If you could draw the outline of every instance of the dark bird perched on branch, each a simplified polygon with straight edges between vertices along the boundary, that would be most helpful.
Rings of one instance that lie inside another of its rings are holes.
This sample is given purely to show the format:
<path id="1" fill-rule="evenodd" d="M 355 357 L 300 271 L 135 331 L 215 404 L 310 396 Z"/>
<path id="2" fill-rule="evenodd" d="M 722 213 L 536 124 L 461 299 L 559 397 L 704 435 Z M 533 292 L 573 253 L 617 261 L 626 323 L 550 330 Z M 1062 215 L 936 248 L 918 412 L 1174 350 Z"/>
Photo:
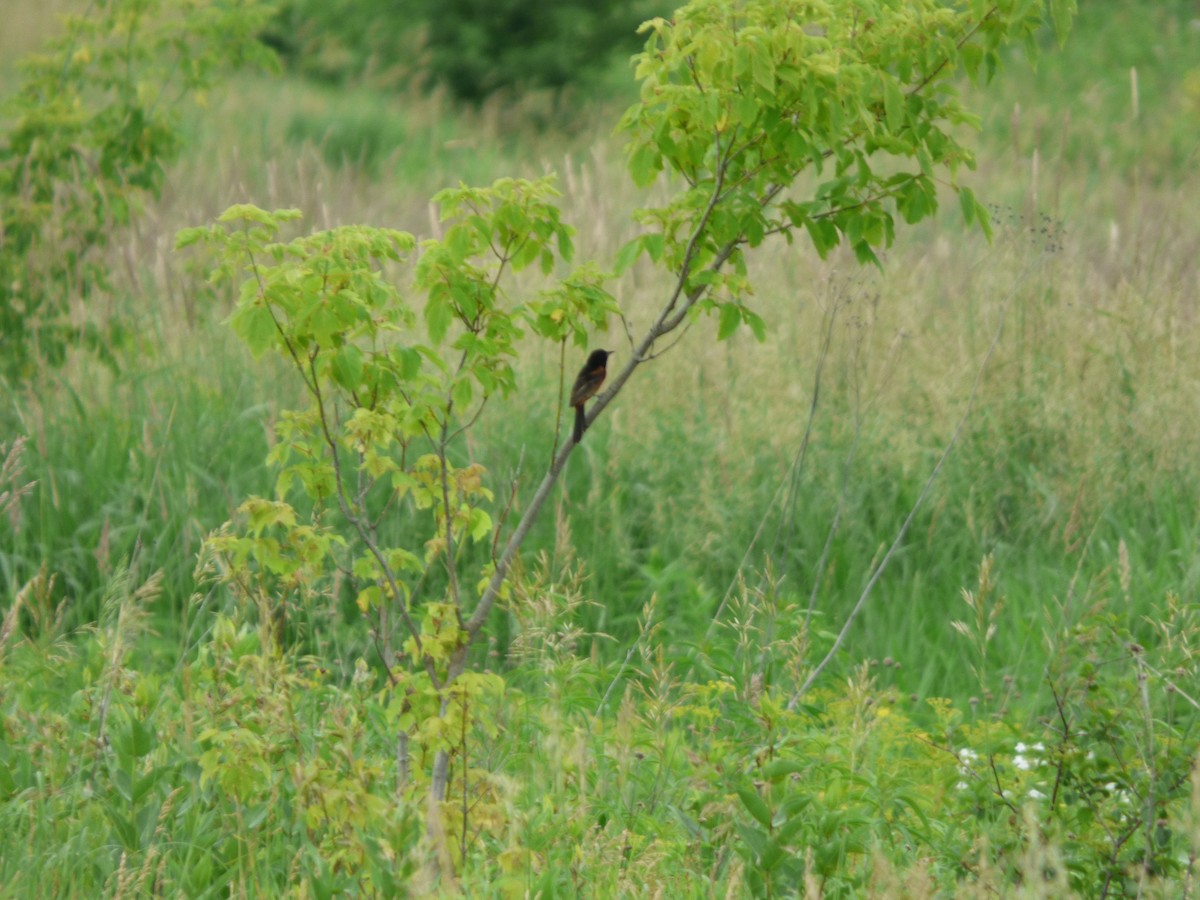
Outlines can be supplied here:
<path id="1" fill-rule="evenodd" d="M 598 392 L 605 379 L 607 358 L 611 355 L 610 351 L 596 350 L 591 353 L 576 379 L 570 395 L 570 404 L 575 410 L 574 441 L 577 445 L 581 440 L 586 427 L 584 407 L 586 402 Z"/>

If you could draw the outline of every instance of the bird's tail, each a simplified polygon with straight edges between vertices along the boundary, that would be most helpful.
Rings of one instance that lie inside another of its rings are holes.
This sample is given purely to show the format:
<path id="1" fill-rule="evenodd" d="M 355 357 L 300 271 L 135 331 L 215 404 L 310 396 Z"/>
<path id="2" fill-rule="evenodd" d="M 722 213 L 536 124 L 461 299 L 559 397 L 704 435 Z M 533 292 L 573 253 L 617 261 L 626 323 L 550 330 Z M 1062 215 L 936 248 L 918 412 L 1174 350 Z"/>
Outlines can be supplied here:
<path id="1" fill-rule="evenodd" d="M 583 403 L 574 407 L 575 413 L 575 418 L 573 438 L 577 445 L 582 439 L 586 426 L 586 422 Z"/>

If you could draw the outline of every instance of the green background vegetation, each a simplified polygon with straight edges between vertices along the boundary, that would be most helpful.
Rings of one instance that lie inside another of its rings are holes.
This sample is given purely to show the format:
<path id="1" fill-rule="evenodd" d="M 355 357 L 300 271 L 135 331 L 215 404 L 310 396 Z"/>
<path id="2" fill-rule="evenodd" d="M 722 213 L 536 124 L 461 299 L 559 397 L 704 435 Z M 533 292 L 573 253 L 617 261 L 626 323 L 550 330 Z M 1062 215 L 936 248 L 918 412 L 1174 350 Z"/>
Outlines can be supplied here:
<path id="1" fill-rule="evenodd" d="M 965 227 L 956 206 L 899 235 L 878 273 L 839 250 L 823 261 L 803 241 L 751 259 L 767 340 L 742 332 L 718 344 L 715 320 L 698 320 L 677 349 L 643 369 L 582 443 L 527 548 L 520 596 L 493 619 L 490 664 L 511 686 L 491 719 L 499 736 L 472 748 L 478 822 L 460 884 L 473 895 L 704 895 L 709 890 L 786 894 L 928 896 L 930 891 L 1136 894 L 1139 884 L 1173 897 L 1194 874 L 1200 799 L 1186 800 L 1195 745 L 1195 626 L 1200 534 L 1200 211 L 1200 52 L 1194 3 L 1084 2 L 1070 40 L 1028 72 L 1017 53 L 995 84 L 964 89 L 982 119 L 975 170 L 962 179 L 994 211 L 992 243 Z M 591 74 L 566 105 L 551 92 L 507 92 L 465 108 L 409 79 L 339 69 L 333 82 L 241 71 L 184 110 L 184 145 L 163 186 L 105 248 L 106 292 L 71 310 L 79 327 L 119 315 L 131 336 L 107 363 L 85 348 L 3 388 L 0 443 L 28 437 L 12 486 L 36 482 L 0 522 L 0 704 L 1 889 L 10 895 L 177 892 L 194 895 L 401 889 L 416 875 L 414 817 L 387 801 L 390 719 L 372 701 L 371 643 L 351 597 L 318 598 L 290 612 L 286 657 L 269 654 L 251 616 L 196 573 L 201 541 L 252 494 L 270 494 L 272 424 L 300 395 L 283 367 L 251 359 L 224 324 L 234 298 L 209 284 L 199 260 L 173 252 L 174 234 L 239 202 L 301 209 L 314 228 L 358 221 L 429 233 L 431 193 L 450 184 L 556 170 L 582 258 L 610 259 L 635 234 L 627 213 L 648 201 L 627 179 L 611 128 L 628 100 L 620 62 Z M 488 408 L 470 440 L 490 449 L 497 486 L 550 451 L 561 360 L 532 348 L 519 362 L 520 392 Z M 963 412 L 1001 316 L 1004 328 L 960 437 L 908 535 L 806 706 L 789 712 L 762 699 L 823 656 L 917 497 Z M 9 61 L 54 31 L 53 4 L 17 2 L 5 15 L 3 80 L 17 83 Z M 1019 741 L 1059 748 L 1038 768 L 981 765 L 962 798 L 960 765 L 942 747 L 950 736 L 1009 761 Z M 638 265 L 619 284 L 616 296 L 634 323 L 649 317 L 668 282 Z M 779 828 L 801 820 L 793 834 L 810 851 L 767 864 Z M 1133 819 L 1110 782 L 1132 791 L 1150 771 Z M 1062 816 L 1022 800 L 1062 789 Z M 96 747 L 97 718 L 113 709 L 106 746 Z M 1146 746 L 1157 727 L 1172 729 L 1169 745 Z M 988 794 L 993 773 L 1011 799 Z M 596 344 L 627 348 L 619 331 Z"/>

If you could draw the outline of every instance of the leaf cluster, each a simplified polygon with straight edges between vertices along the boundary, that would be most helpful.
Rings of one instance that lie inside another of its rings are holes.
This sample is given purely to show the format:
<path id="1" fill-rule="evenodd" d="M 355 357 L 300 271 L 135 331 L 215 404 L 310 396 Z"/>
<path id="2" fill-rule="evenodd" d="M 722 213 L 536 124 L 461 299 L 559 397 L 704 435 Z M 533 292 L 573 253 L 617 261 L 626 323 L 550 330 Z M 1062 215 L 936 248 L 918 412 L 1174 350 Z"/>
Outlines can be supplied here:
<path id="1" fill-rule="evenodd" d="M 978 123 L 959 101 L 955 80 L 964 72 L 971 78 L 988 78 L 998 69 L 1003 44 L 1024 41 L 1031 51 L 1045 12 L 1040 4 L 1020 2 L 860 2 L 844 4 L 798 0 L 731 3 L 701 0 L 643 26 L 648 42 L 636 62 L 642 98 L 625 113 L 619 128 L 629 137 L 629 170 L 636 184 L 647 185 L 664 171 L 684 181 L 668 204 L 642 209 L 637 216 L 648 231 L 619 257 L 624 265 L 643 252 L 681 276 L 681 290 L 700 312 L 722 305 L 720 335 L 727 336 L 743 321 L 761 336 L 762 322 L 745 307 L 742 298 L 751 291 L 744 254 L 774 234 L 792 242 L 797 231 L 806 233 L 821 257 L 845 242 L 860 261 L 880 265 L 878 254 L 894 241 L 896 216 L 912 225 L 938 210 L 937 186 L 944 181 L 957 192 L 965 221 L 988 230 L 988 215 L 971 191 L 955 181 L 959 168 L 974 166 L 972 152 L 959 140 L 959 126 Z M 1054 3 L 1054 12 L 1066 29 L 1074 4 Z"/>

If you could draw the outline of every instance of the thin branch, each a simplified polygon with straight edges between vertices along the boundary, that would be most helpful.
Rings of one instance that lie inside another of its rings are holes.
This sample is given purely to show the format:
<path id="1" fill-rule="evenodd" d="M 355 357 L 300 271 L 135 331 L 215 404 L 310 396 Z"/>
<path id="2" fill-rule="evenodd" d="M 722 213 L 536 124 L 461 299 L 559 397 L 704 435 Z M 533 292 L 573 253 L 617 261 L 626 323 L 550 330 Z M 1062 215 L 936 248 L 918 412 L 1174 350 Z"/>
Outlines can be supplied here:
<path id="1" fill-rule="evenodd" d="M 1017 278 L 1003 304 L 993 338 L 976 373 L 965 407 L 948 442 L 888 550 L 878 564 L 827 654 L 808 676 L 797 692 L 797 698 L 805 693 L 828 666 L 843 644 L 851 628 L 864 608 L 873 589 L 899 549 L 917 513 L 921 509 L 945 463 L 956 444 L 971 412 L 985 372 L 1000 342 L 1003 332 L 1007 309 L 1020 286 L 1044 254 L 1033 260 Z"/>
<path id="2" fill-rule="evenodd" d="M 1066 750 L 1068 745 L 1071 732 L 1071 728 L 1063 702 L 1053 682 L 1049 682 L 1050 687 L 1062 727 L 1062 733 L 1056 768 L 1055 782 L 1052 791 L 1050 802 L 1050 806 L 1052 810 L 1056 809 L 1064 774 Z"/>
<path id="3" fill-rule="evenodd" d="M 510 489 L 509 496 L 493 531 L 493 538 L 491 548 L 491 560 L 495 563 L 499 538 L 505 523 L 514 505 L 519 484 L 524 461 L 525 449 L 523 445 L 517 464 L 510 482 Z"/>
<path id="4" fill-rule="evenodd" d="M 432 683 L 437 687 L 442 686 L 435 667 L 424 651 L 420 632 L 410 615 L 402 592 L 392 569 L 362 518 L 351 510 L 346 498 L 346 490 L 337 443 L 329 430 L 324 400 L 316 375 L 315 356 L 310 359 L 314 387 L 313 395 L 317 403 L 322 432 L 330 453 L 335 476 L 337 501 L 343 516 L 355 529 L 384 574 L 392 593 L 392 597 L 398 608 Z"/>
<path id="5" fill-rule="evenodd" d="M 664 323 L 685 290 L 690 274 L 698 243 L 720 199 L 724 182 L 727 160 L 717 166 L 714 175 L 714 185 L 710 198 L 693 231 L 685 248 L 683 260 L 674 290 L 658 320 L 648 336 L 651 344 L 658 335 Z M 721 156 L 719 132 L 715 137 L 718 160 Z M 671 331 L 673 326 L 664 330 Z M 685 308 L 691 304 L 685 304 Z"/>
<path id="6" fill-rule="evenodd" d="M 685 323 L 682 328 L 674 338 L 667 344 L 659 349 L 644 354 L 642 358 L 642 362 L 649 362 L 669 352 L 687 335 L 696 320 L 693 319 Z"/>
<path id="7" fill-rule="evenodd" d="M 992 774 L 995 787 L 994 789 L 997 796 L 1013 813 L 1019 815 L 1020 811 L 1014 803 L 1005 796 L 998 770 L 995 763 L 995 758 L 994 754 L 989 753 L 988 757 L 989 767 Z"/>
<path id="8" fill-rule="evenodd" d="M 551 452 L 551 464 L 553 464 L 554 455 L 558 452 L 562 426 L 562 419 L 564 407 L 566 374 L 565 351 L 567 342 L 565 336 L 560 342 L 560 352 L 558 398 L 556 411 L 554 439 Z"/>
<path id="9" fill-rule="evenodd" d="M 438 449 L 441 488 L 445 521 L 446 563 L 452 600 L 456 609 L 461 610 L 460 596 L 457 576 L 454 537 L 454 515 L 450 507 L 450 499 L 447 452 L 448 427 L 453 403 L 446 410 L 446 417 L 442 424 L 441 437 Z"/>
<path id="10" fill-rule="evenodd" d="M 472 427 L 479 418 L 492 395 L 488 394 L 482 398 L 478 407 L 472 415 L 466 420 L 459 427 L 449 434 L 448 442 L 455 440 L 460 435 Z"/>
<path id="11" fill-rule="evenodd" d="M 805 618 L 805 631 L 809 629 L 832 546 L 839 527 L 849 487 L 851 472 L 851 465 L 856 454 L 862 431 L 864 411 L 856 376 L 855 393 L 855 421 L 854 433 L 842 464 L 842 475 L 838 493 L 838 502 L 821 555 L 815 568 L 813 582 Z M 888 359 L 884 366 L 884 372 L 888 370 L 888 363 L 895 358 L 894 350 L 897 344 L 894 339 Z M 868 401 L 865 408 L 869 408 L 874 401 Z M 795 707 L 789 703 L 789 708 Z"/>
<path id="12" fill-rule="evenodd" d="M 247 256 L 250 262 L 250 268 L 258 285 L 258 295 L 262 300 L 264 306 L 272 320 L 274 326 L 293 360 L 295 367 L 310 393 L 316 393 L 318 389 L 316 382 L 310 383 L 306 374 L 304 364 L 301 360 L 298 352 L 276 315 L 271 303 L 267 300 L 265 286 L 256 260 L 251 252 L 247 251 Z"/>
<path id="13" fill-rule="evenodd" d="M 814 571 L 813 583 L 805 618 L 805 631 L 809 629 L 826 566 L 840 523 L 845 504 L 845 498 L 849 488 L 851 465 L 856 452 L 862 429 L 862 415 L 856 415 L 854 434 L 849 448 L 843 461 L 842 476 L 838 497 L 838 504 L 833 517 L 822 552 Z"/>
<path id="14" fill-rule="evenodd" d="M 372 630 L 371 636 L 375 650 L 385 668 L 390 686 L 394 688 L 398 686 L 399 682 L 392 670 L 392 662 L 389 658 L 388 652 L 381 643 L 380 636 L 380 630 L 378 627 Z"/>
<path id="15" fill-rule="evenodd" d="M 817 361 L 805 430 L 791 467 L 788 494 L 781 510 L 781 526 L 772 554 L 775 558 L 776 567 L 780 567 L 782 562 L 781 547 L 790 543 L 795 504 L 815 422 L 819 401 L 822 377 L 829 355 L 837 316 L 842 304 L 835 294 L 817 356 Z M 835 520 L 840 514 L 840 501 Z"/>
<path id="16" fill-rule="evenodd" d="M 460 728 L 460 743 L 462 758 L 462 789 L 461 810 L 462 824 L 460 842 L 460 866 L 465 870 L 468 846 L 467 842 L 469 821 L 469 765 L 467 749 L 467 729 L 468 707 L 465 691 L 460 694 L 461 717 Z"/>
<path id="17" fill-rule="evenodd" d="M 440 424 L 440 433 L 436 442 L 430 433 L 428 427 L 422 422 L 422 429 L 434 447 L 439 461 L 439 472 L 445 522 L 445 532 L 446 550 L 445 557 L 451 597 L 457 613 L 461 620 L 461 597 L 458 583 L 455 546 L 453 529 L 454 525 L 454 517 L 450 505 L 450 498 L 447 451 L 450 438 L 450 423 L 453 416 L 454 402 L 453 383 L 447 393 L 445 412 Z M 460 355 L 460 359 L 454 374 L 456 378 L 462 374 L 468 357 L 468 351 L 464 349 Z M 477 332 L 472 326 L 468 325 L 469 329 Z M 503 269 L 504 259 L 500 261 Z M 477 413 L 482 411 L 482 405 Z"/>
<path id="18" fill-rule="evenodd" d="M 1155 816 L 1155 783 L 1158 776 L 1155 764 L 1155 749 L 1152 706 L 1148 688 L 1148 676 L 1142 656 L 1143 651 L 1140 647 L 1131 650 L 1137 671 L 1136 677 L 1142 706 L 1144 739 L 1146 743 L 1145 752 L 1145 766 L 1147 778 L 1147 785 L 1144 808 L 1145 846 L 1143 856 L 1143 865 L 1145 873 L 1151 873 L 1153 866 L 1153 856 Z"/>
<path id="19" fill-rule="evenodd" d="M 658 594 L 653 594 L 644 611 L 643 625 L 638 636 L 629 647 L 625 657 L 607 688 L 598 705 L 593 717 L 597 721 L 606 705 L 612 693 L 624 672 L 628 667 L 632 657 L 645 638 L 654 631 L 653 620 L 658 599 Z"/>
<path id="20" fill-rule="evenodd" d="M 639 639 L 629 646 L 625 657 L 601 699 L 594 714 L 594 718 L 598 720 L 605 707 L 612 692 L 628 665 L 637 647 L 640 640 L 640 635 Z"/>
<path id="21" fill-rule="evenodd" d="M 632 353 L 635 345 L 635 340 L 631 330 L 629 322 L 623 311 L 618 311 L 618 317 L 624 330 L 629 348 Z"/>
<path id="22" fill-rule="evenodd" d="M 944 57 L 940 63 L 936 66 L 919 82 L 907 91 L 910 96 L 917 94 L 930 84 L 949 63 L 951 57 Z M 966 43 L 997 11 L 997 7 L 993 6 L 980 20 L 964 32 L 963 36 L 955 43 L 956 49 L 961 49 Z"/>
<path id="23" fill-rule="evenodd" d="M 1181 689 L 1178 684 L 1173 681 L 1161 671 L 1143 660 L 1141 664 L 1145 669 L 1161 679 L 1170 690 L 1182 698 L 1195 709 L 1200 711 L 1200 702 Z"/>

